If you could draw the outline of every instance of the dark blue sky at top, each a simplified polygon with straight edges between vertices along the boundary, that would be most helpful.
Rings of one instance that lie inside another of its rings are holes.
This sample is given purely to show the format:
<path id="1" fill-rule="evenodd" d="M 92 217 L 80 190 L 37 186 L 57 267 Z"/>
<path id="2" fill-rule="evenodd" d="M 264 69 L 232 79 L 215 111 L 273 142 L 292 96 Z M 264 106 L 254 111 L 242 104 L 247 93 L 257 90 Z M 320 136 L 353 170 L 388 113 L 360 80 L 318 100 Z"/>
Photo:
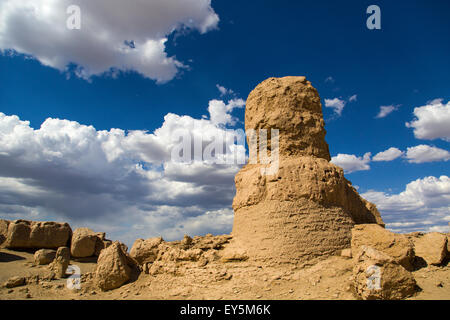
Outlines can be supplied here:
<path id="1" fill-rule="evenodd" d="M 219 29 L 202 35 L 197 32 L 178 33 L 171 35 L 167 44 L 167 53 L 190 66 L 189 70 L 182 70 L 176 78 L 165 84 L 158 84 L 135 73 L 122 74 L 116 78 L 106 77 L 93 77 L 91 83 L 73 76 L 67 79 L 65 74 L 53 69 L 41 66 L 38 61 L 16 57 L 0 56 L 0 111 L 7 114 L 15 114 L 36 128 L 48 117 L 67 119 L 94 126 L 98 130 L 114 128 L 153 130 L 160 127 L 166 114 L 170 112 L 199 118 L 207 113 L 208 101 L 219 97 L 216 83 L 231 89 L 244 99 L 258 83 L 271 76 L 305 75 L 319 91 L 322 99 L 338 97 L 345 99 L 354 94 L 358 94 L 358 101 L 346 105 L 341 117 L 334 117 L 332 109 L 324 108 L 328 142 L 332 156 L 338 153 L 362 155 L 366 152 L 377 153 L 393 146 L 402 150 L 420 144 L 430 144 L 448 150 L 448 143 L 439 140 L 423 141 L 415 139 L 411 128 L 405 128 L 405 122 L 413 120 L 413 109 L 435 98 L 450 99 L 450 1 L 241 1 L 213 0 L 212 6 L 221 19 Z M 347 177 L 363 191 L 370 189 L 398 192 L 410 181 L 430 175 L 437 176 L 449 173 L 449 165 L 445 162 L 418 164 L 408 164 L 403 158 L 390 162 L 371 163 L 371 170 L 352 173 Z M 367 30 L 366 25 L 366 8 L 372 4 L 380 5 L 382 15 L 382 30 Z M 381 105 L 402 105 L 399 109 L 384 119 L 374 119 Z M 244 121 L 244 110 L 237 110 L 234 115 Z M 335 79 L 334 83 L 324 82 L 329 75 Z"/>

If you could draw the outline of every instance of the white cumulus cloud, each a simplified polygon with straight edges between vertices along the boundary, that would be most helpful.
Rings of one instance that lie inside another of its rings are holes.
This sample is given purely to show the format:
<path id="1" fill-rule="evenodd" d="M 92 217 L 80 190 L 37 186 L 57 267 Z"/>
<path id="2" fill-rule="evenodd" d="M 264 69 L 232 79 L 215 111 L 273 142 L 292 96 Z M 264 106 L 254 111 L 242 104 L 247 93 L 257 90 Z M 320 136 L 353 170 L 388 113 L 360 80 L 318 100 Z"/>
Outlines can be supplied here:
<path id="1" fill-rule="evenodd" d="M 392 147 L 382 152 L 377 153 L 372 159 L 374 161 L 391 161 L 396 159 L 400 157 L 404 154 L 404 152 L 394 147 Z"/>
<path id="2" fill-rule="evenodd" d="M 37 129 L 31 127 L 29 122 L 21 120 L 18 116 L 0 113 L 0 217 L 7 219 L 27 218 L 37 220 L 49 220 L 68 221 L 73 226 L 91 226 L 100 231 L 108 231 L 110 237 L 131 243 L 135 238 L 162 235 L 169 239 L 181 238 L 183 234 L 226 233 L 231 232 L 232 216 L 231 203 L 235 193 L 234 178 L 245 158 L 245 146 L 238 144 L 225 126 L 229 121 L 218 121 L 212 113 L 209 119 L 195 119 L 189 116 L 181 116 L 171 113 L 166 115 L 160 128 L 151 133 L 144 131 L 128 131 L 121 129 L 97 130 L 92 126 L 83 125 L 74 121 L 49 118 Z M 194 149 L 198 147 L 194 141 L 200 141 L 199 148 L 202 153 L 217 136 L 226 137 L 214 156 L 234 159 L 242 155 L 241 162 L 220 163 L 203 161 L 194 157 L 189 163 L 173 162 L 171 151 L 179 142 L 176 133 L 180 130 L 188 134 L 192 142 L 188 145 Z M 241 106 L 243 101 L 231 101 L 227 104 L 216 99 L 216 104 L 226 105 L 225 115 L 235 107 Z"/>
<path id="3" fill-rule="evenodd" d="M 357 100 L 357 95 L 355 94 L 351 96 L 350 96 L 347 101 L 340 98 L 326 99 L 325 100 L 325 107 L 332 108 L 337 115 L 341 116 L 343 110 L 348 102 L 356 102 Z"/>
<path id="4" fill-rule="evenodd" d="M 230 113 L 236 108 L 241 108 L 245 106 L 245 101 L 241 99 L 232 99 L 226 104 L 221 100 L 210 100 L 208 110 L 210 114 L 211 122 L 218 125 L 220 124 L 227 125 L 227 124 L 234 125 L 237 121 Z"/>
<path id="5" fill-rule="evenodd" d="M 433 146 L 423 145 L 417 145 L 419 146 L 411 147 L 407 148 L 406 157 L 410 163 L 420 163 L 440 161 L 446 161 L 450 160 L 450 153 L 446 150 L 438 148 Z"/>
<path id="6" fill-rule="evenodd" d="M 406 185 L 405 190 L 397 194 L 388 193 L 377 191 L 369 191 L 362 194 L 364 198 L 376 204 L 381 213 L 384 220 L 387 224 L 387 228 L 396 231 L 403 232 L 426 231 L 424 232 L 437 231 L 449 231 L 448 226 L 448 222 L 450 219 L 450 178 L 444 175 L 440 177 L 430 176 L 410 182 Z"/>
<path id="7" fill-rule="evenodd" d="M 414 136 L 419 139 L 431 140 L 436 139 L 440 139 L 450 141 L 450 101 L 445 104 L 443 103 L 443 99 L 436 99 L 429 102 L 427 105 L 415 108 L 414 113 L 415 118 L 412 122 L 407 122 L 406 126 L 414 129 Z"/>
<path id="8" fill-rule="evenodd" d="M 371 153 L 369 152 L 362 157 L 358 157 L 354 155 L 344 154 L 339 154 L 336 156 L 332 157 L 331 162 L 338 166 L 342 167 L 346 173 L 350 173 L 358 171 L 362 171 L 369 170 L 370 168 Z"/>
<path id="9" fill-rule="evenodd" d="M 168 36 L 178 29 L 189 29 L 204 33 L 217 27 L 219 18 L 211 6 L 211 0 L 153 0 L 149 1 L 135 0 L 74 0 L 0 0 L 0 50 L 10 50 L 33 57 L 45 65 L 65 72 L 70 64 L 77 65 L 76 74 L 81 77 L 88 78 L 94 75 L 100 75 L 114 70 L 127 71 L 135 71 L 148 78 L 153 79 L 160 83 L 170 81 L 184 65 L 173 56 L 169 56 L 165 50 Z M 70 5 L 78 5 L 81 11 L 81 30 L 69 30 L 66 26 L 66 21 L 70 16 L 65 12 Z"/>
<path id="10" fill-rule="evenodd" d="M 334 98 L 332 99 L 325 99 L 325 106 L 333 109 L 336 114 L 340 116 L 347 102 L 338 98 Z"/>

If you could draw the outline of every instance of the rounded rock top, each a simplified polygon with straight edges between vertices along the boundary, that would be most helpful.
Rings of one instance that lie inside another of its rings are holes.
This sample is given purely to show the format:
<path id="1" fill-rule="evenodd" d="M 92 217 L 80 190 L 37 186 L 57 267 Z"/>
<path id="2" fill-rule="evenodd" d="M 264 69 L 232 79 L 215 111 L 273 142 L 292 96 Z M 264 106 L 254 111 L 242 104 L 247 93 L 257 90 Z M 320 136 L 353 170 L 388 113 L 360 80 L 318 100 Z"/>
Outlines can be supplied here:
<path id="1" fill-rule="evenodd" d="M 325 140 L 326 130 L 325 132 L 321 101 L 319 94 L 309 81 L 303 76 L 290 76 L 279 78 L 269 78 L 262 82 L 249 94 L 246 105 L 245 118 L 245 130 L 274 129 L 279 129 L 279 152 L 281 156 L 313 156 L 330 160 L 329 147 Z"/>

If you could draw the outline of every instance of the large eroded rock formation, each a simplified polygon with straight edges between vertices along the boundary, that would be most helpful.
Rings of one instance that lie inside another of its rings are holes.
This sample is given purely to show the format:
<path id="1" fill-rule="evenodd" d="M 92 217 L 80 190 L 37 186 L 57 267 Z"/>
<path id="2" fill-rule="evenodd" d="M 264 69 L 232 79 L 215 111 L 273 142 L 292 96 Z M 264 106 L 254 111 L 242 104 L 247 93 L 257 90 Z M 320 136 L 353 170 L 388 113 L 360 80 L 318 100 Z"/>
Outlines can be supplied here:
<path id="1" fill-rule="evenodd" d="M 61 247 L 67 246 L 72 235 L 72 231 L 68 223 L 52 222 L 48 221 L 42 222 L 36 221 L 20 220 L 10 221 L 2 220 L 0 223 L 0 232 L 6 233 L 6 239 L 4 246 L 11 249 L 15 249 L 19 248 L 26 249 L 30 248 L 41 249 L 43 248 L 54 249 Z"/>
<path id="2" fill-rule="evenodd" d="M 356 224 L 383 223 L 379 213 L 374 205 L 361 198 L 344 175 L 342 168 L 330 163 L 329 149 L 326 141 L 322 108 L 318 92 L 305 77 L 268 78 L 257 86 L 249 95 L 246 106 L 245 121 L 246 130 L 279 129 L 279 169 L 274 175 L 266 175 L 261 172 L 261 168 L 268 168 L 271 164 L 248 164 L 237 174 L 235 179 L 237 192 L 233 202 L 235 214 L 233 229 L 233 242 L 230 250 L 245 250 L 248 256 L 253 259 L 277 262 L 307 262 L 336 252 L 341 249 L 350 247 L 352 227 Z M 268 145 L 269 153 L 271 144 L 269 133 Z"/>

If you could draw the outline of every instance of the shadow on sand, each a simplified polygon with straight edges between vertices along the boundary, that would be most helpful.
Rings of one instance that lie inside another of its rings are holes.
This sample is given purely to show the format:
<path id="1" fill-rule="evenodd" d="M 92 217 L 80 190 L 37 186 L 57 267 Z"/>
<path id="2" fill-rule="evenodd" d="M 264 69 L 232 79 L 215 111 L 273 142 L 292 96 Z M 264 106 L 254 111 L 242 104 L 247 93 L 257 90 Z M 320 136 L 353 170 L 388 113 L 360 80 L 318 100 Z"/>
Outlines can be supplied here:
<path id="1" fill-rule="evenodd" d="M 4 252 L 0 252 L 0 262 L 10 262 L 20 260 L 26 260 L 25 258 L 17 255 Z"/>

